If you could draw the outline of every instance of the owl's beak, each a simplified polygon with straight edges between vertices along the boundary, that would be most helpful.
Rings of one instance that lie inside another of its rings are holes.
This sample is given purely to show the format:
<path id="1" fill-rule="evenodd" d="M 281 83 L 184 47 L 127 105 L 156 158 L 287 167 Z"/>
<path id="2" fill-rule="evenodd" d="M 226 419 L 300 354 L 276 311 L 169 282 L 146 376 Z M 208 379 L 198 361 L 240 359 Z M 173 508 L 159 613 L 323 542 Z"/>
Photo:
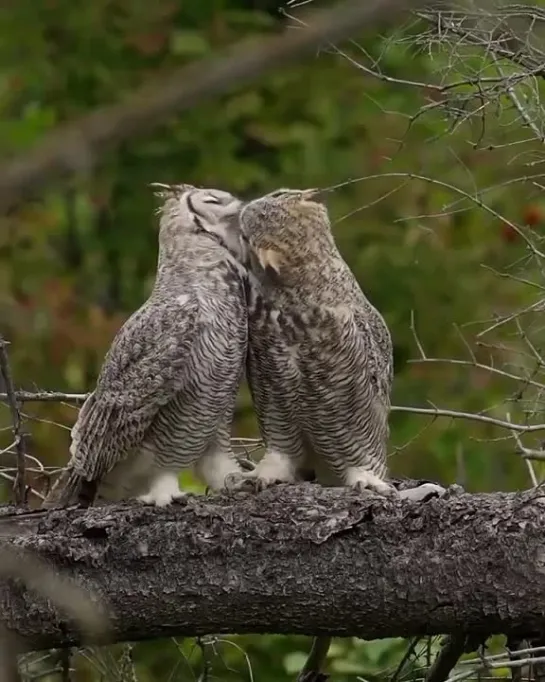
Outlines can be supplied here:
<path id="1" fill-rule="evenodd" d="M 188 184 L 181 183 L 174 186 L 177 191 L 184 192 L 195 190 L 197 189 L 197 187 L 192 185 Z"/>
<path id="2" fill-rule="evenodd" d="M 173 190 L 172 186 L 162 183 L 156 182 L 152 182 L 154 183 L 149 183 L 149 187 L 153 188 L 155 196 L 163 198 L 167 197 Z"/>
<path id="3" fill-rule="evenodd" d="M 173 185 L 156 182 L 149 183 L 149 187 L 156 188 L 165 192 L 183 192 L 196 189 L 196 187 L 188 184 L 177 184 Z"/>
<path id="4" fill-rule="evenodd" d="M 270 267 L 279 275 L 282 262 L 282 257 L 281 253 L 273 249 L 257 248 L 255 251 L 259 262 L 264 271 L 265 270 Z"/>

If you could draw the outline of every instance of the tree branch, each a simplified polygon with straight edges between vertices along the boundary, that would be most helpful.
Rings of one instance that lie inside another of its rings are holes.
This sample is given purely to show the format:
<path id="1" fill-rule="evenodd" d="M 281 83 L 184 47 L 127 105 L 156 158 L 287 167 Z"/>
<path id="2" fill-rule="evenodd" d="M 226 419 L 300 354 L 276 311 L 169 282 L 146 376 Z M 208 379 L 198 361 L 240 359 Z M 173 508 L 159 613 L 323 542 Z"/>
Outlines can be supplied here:
<path id="1" fill-rule="evenodd" d="M 136 91 L 126 96 L 123 102 L 101 108 L 72 123 L 61 126 L 49 134 L 34 149 L 0 166 L 0 211 L 12 208 L 32 193 L 60 177 L 91 169 L 103 153 L 119 146 L 123 141 L 150 131 L 176 113 L 189 110 L 209 98 L 226 93 L 294 60 L 311 54 L 325 44 L 343 39 L 364 28 L 376 28 L 378 24 L 394 19 L 401 9 L 423 6 L 423 0 L 345 0 L 331 9 L 313 13 L 306 27 L 302 30 L 286 29 L 281 35 L 253 42 L 243 41 L 224 54 L 213 59 L 206 59 L 179 69 L 159 81 L 156 75 Z"/>
<path id="2" fill-rule="evenodd" d="M 284 633 L 375 638 L 464 632 L 469 636 L 496 633 L 532 638 L 545 630 L 545 587 L 542 564 L 545 506 L 538 492 L 460 495 L 419 504 L 358 495 L 346 489 L 327 489 L 307 483 L 299 486 L 282 485 L 255 495 L 189 496 L 181 503 L 160 510 L 135 503 L 120 506 L 28 512 L 11 507 L 0 508 L 0 534 L 5 544 L 29 551 L 54 564 L 102 602 L 110 616 L 109 630 L 116 641 L 214 633 Z M 0 584 L 0 613 L 6 627 L 32 648 L 70 645 L 81 641 L 75 627 L 55 615 L 50 604 L 19 586 Z"/>

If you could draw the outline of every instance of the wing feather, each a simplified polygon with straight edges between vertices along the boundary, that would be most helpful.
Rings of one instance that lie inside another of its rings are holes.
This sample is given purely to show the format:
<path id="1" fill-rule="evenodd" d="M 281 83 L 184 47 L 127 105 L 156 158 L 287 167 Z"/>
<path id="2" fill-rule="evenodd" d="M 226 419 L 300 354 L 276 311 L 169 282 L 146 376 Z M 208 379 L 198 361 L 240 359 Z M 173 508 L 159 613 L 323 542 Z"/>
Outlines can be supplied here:
<path id="1" fill-rule="evenodd" d="M 199 307 L 196 297 L 188 296 L 181 299 L 155 302 L 151 299 L 128 319 L 115 338 L 106 356 L 95 390 L 83 405 L 72 431 L 71 466 L 75 472 L 87 480 L 100 479 L 133 449 L 139 446 L 159 409 L 170 401 L 182 388 L 185 377 L 184 368 L 198 333 L 197 322 Z"/>
<path id="2" fill-rule="evenodd" d="M 389 331 L 383 319 L 376 312 L 376 317 L 370 320 L 368 311 L 358 308 L 353 313 L 353 317 L 357 330 L 365 338 L 369 353 L 369 364 L 372 372 L 376 378 L 379 391 L 382 397 L 388 399 L 391 391 L 394 377 L 393 366 L 393 346 Z"/>

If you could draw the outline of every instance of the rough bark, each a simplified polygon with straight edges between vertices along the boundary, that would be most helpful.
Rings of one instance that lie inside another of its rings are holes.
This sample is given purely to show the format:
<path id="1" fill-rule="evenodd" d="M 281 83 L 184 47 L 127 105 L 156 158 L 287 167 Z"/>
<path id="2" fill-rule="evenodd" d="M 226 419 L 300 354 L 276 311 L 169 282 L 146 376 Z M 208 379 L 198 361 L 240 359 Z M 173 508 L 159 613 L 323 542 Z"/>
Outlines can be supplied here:
<path id="1" fill-rule="evenodd" d="M 15 511 L 13 507 L 0 507 L 0 536 L 5 544 L 29 550 L 71 574 L 79 584 L 106 601 L 111 617 L 112 639 L 122 640 L 211 633 L 301 633 L 372 638 L 444 633 L 536 635 L 545 631 L 545 505 L 538 493 L 461 495 L 419 503 L 364 497 L 346 489 L 326 489 L 307 483 L 297 486 L 279 486 L 256 495 L 190 496 L 181 503 L 160 510 L 133 503 L 122 506 L 28 512 Z M 36 648 L 78 643 L 80 637 L 73 627 L 55 615 L 50 605 L 19 585 L 0 583 L 0 614 L 6 626 Z"/>

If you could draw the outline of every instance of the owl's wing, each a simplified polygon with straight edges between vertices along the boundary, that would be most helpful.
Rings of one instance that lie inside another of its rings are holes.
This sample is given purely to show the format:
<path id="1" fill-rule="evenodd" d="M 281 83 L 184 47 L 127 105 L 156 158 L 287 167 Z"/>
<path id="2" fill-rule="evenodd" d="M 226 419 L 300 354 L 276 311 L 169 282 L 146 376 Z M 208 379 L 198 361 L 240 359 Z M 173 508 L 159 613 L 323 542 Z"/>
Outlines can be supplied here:
<path id="1" fill-rule="evenodd" d="M 196 297 L 188 295 L 168 301 L 149 301 L 131 316 L 117 334 L 106 356 L 95 390 L 83 405 L 72 431 L 71 468 L 87 480 L 98 480 L 103 476 L 132 449 L 140 445 L 158 410 L 167 403 L 181 390 L 191 371 L 189 360 L 198 333 L 197 318 L 199 306 Z"/>
<path id="2" fill-rule="evenodd" d="M 393 348 L 391 336 L 384 322 L 378 330 L 376 324 L 371 324 L 367 313 L 361 309 L 355 309 L 353 316 L 356 327 L 365 342 L 369 359 L 369 365 L 370 371 L 376 378 L 378 390 L 381 396 L 389 401 L 394 376 L 393 359 Z"/>

